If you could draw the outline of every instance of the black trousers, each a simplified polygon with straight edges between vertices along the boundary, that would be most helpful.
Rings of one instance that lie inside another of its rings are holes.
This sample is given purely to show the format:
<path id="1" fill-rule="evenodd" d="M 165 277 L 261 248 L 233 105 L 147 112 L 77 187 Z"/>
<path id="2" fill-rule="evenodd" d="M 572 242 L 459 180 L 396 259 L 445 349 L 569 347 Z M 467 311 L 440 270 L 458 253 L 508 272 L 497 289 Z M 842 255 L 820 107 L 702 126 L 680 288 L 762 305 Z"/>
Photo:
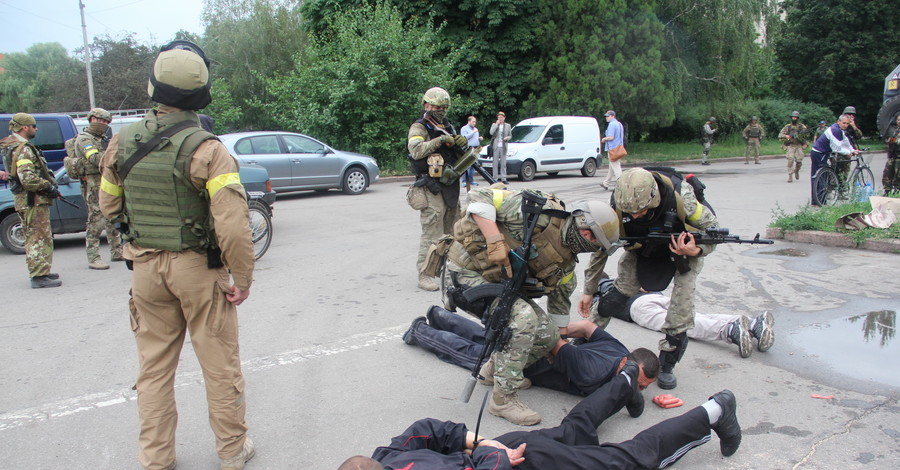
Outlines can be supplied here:
<path id="1" fill-rule="evenodd" d="M 663 468 L 675 462 L 688 451 L 709 441 L 711 437 L 708 413 L 701 407 L 694 408 L 682 415 L 659 423 L 643 431 L 630 440 L 619 443 L 600 443 L 596 430 L 604 420 L 624 407 L 632 393 L 631 388 L 624 376 L 618 375 L 576 405 L 557 427 L 532 431 L 518 431 L 505 434 L 495 439 L 511 448 L 526 442 L 525 462 L 516 468 L 523 469 L 542 469 L 555 468 L 577 470 Z"/>

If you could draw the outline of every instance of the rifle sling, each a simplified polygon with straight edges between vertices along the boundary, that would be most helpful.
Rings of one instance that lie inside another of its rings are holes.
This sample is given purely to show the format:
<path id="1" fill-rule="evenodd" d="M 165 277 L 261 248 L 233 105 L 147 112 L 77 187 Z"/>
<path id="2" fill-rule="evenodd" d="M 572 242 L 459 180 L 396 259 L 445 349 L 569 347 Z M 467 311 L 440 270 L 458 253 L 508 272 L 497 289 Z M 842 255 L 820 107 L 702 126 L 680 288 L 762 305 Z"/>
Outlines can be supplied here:
<path id="1" fill-rule="evenodd" d="M 172 137 L 179 132 L 190 127 L 199 127 L 196 122 L 189 120 L 185 120 L 168 127 L 140 146 L 124 163 L 117 171 L 120 181 L 124 181 L 132 168 L 138 163 L 147 155 L 156 148 L 163 139 Z"/>

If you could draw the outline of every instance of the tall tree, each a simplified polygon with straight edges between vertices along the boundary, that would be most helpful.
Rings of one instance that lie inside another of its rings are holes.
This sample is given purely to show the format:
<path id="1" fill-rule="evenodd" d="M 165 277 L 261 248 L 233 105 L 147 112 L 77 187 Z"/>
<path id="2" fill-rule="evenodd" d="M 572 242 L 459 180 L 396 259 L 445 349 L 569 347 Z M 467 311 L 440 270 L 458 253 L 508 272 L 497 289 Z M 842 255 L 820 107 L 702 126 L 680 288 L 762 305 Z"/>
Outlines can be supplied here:
<path id="1" fill-rule="evenodd" d="M 293 56 L 302 51 L 306 43 L 306 34 L 302 29 L 299 2 L 272 0 L 204 0 L 203 18 L 206 28 L 201 45 L 212 62 L 212 77 L 228 83 L 234 106 L 229 112 L 237 112 L 241 115 L 239 119 L 245 129 L 263 129 L 275 125 L 272 117 L 254 103 L 263 103 L 269 100 L 265 79 L 289 72 L 294 66 Z"/>
<path id="2" fill-rule="evenodd" d="M 615 108 L 618 114 L 631 123 L 630 132 L 636 132 L 670 124 L 674 117 L 674 95 L 667 81 L 662 61 L 663 27 L 654 14 L 652 1 L 644 2 L 581 0 L 543 1 L 540 9 L 541 26 L 537 35 L 540 39 L 536 48 L 537 60 L 530 69 L 531 95 L 524 105 L 527 115 L 577 114 L 601 116 L 605 110 Z"/>
<path id="3" fill-rule="evenodd" d="M 110 110 L 150 108 L 152 103 L 147 93 L 148 75 L 156 55 L 156 48 L 136 42 L 132 33 L 118 39 L 107 36 L 97 36 L 91 44 L 92 68 L 96 105 Z"/>
<path id="4" fill-rule="evenodd" d="M 867 134 L 876 134 L 875 118 L 882 101 L 884 77 L 895 68 L 900 59 L 896 53 L 889 53 L 896 42 L 896 34 L 900 27 L 900 17 L 887 12 L 884 1 L 872 0 L 833 0 L 826 2 L 812 2 L 797 0 L 784 0 L 785 23 L 783 31 L 775 45 L 778 60 L 785 71 L 781 84 L 794 98 L 823 104 L 837 114 L 849 105 L 856 106 L 860 128 Z"/>
<path id="5" fill-rule="evenodd" d="M 267 93 L 271 98 L 268 104 L 260 103 L 282 128 L 296 130 L 313 135 L 338 148 L 354 150 L 375 156 L 382 165 L 395 165 L 406 156 L 405 139 L 408 127 L 419 111 L 423 91 L 436 84 L 444 85 L 452 94 L 461 81 L 454 76 L 452 67 L 455 57 L 437 54 L 438 37 L 433 28 L 417 26 L 403 19 L 397 9 L 383 2 L 356 8 L 340 9 L 329 15 L 319 34 L 313 35 L 307 48 L 298 57 L 294 68 L 290 73 L 268 80 Z M 460 101 L 454 100 L 454 109 Z"/>
<path id="6" fill-rule="evenodd" d="M 21 112 L 57 112 L 68 111 L 73 102 L 74 97 L 78 96 L 77 90 L 84 90 L 84 103 L 87 103 L 85 74 L 82 63 L 70 57 L 64 47 L 58 43 L 39 43 L 28 48 L 25 53 L 12 53 L 6 54 L 0 65 L 6 71 L 0 74 L 0 112 L 10 113 Z"/>

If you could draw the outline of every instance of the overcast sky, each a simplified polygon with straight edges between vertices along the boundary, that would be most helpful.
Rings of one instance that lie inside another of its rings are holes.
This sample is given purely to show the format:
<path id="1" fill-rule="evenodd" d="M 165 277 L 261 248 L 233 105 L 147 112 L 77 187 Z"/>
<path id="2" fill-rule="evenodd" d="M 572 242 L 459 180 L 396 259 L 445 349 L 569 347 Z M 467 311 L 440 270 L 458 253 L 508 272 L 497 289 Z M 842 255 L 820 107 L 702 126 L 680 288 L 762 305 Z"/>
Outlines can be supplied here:
<path id="1" fill-rule="evenodd" d="M 203 2 L 199 0 L 82 0 L 85 6 L 85 20 L 89 42 L 93 42 L 94 37 L 107 34 L 117 39 L 128 33 L 134 33 L 137 42 L 160 45 L 172 38 L 176 32 L 182 29 L 200 35 L 203 31 L 200 17 Z M 0 31 L 0 53 L 24 52 L 33 44 L 47 42 L 57 42 L 63 45 L 70 53 L 83 45 L 79 0 L 0 0 L 0 18 L 4 19 Z"/>

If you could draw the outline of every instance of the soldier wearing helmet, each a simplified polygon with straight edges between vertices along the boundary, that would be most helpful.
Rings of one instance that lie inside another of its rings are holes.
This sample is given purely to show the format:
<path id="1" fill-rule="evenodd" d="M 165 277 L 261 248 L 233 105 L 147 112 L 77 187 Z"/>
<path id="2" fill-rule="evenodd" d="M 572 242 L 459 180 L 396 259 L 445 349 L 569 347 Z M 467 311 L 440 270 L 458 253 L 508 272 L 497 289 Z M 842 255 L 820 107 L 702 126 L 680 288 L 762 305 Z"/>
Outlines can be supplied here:
<path id="1" fill-rule="evenodd" d="M 99 165 L 108 143 L 106 133 L 112 120 L 111 114 L 103 108 L 93 108 L 88 114 L 89 126 L 76 136 L 71 144 L 67 143 L 67 149 L 71 154 L 66 157 L 66 165 L 71 177 L 80 179 L 82 196 L 87 206 L 88 217 L 86 227 L 86 252 L 90 269 L 104 270 L 109 268 L 108 264 L 103 262 L 99 253 L 101 233 L 105 228 L 110 249 L 112 261 L 123 261 L 121 243 L 119 233 L 103 215 L 99 206 L 99 193 L 101 178 Z"/>
<path id="2" fill-rule="evenodd" d="M 554 347 L 569 321 L 570 299 L 577 286 L 575 267 L 578 253 L 590 253 L 611 249 L 618 240 L 619 225 L 615 214 L 608 204 L 598 201 L 578 201 L 566 207 L 552 194 L 539 194 L 547 199 L 532 239 L 535 255 L 527 261 L 528 277 L 532 279 L 512 307 L 510 323 L 511 337 L 502 351 L 494 353 L 480 371 L 486 382 L 494 385 L 489 411 L 518 425 L 533 425 L 540 422 L 541 416 L 519 400 L 517 392 L 525 384 L 523 370 L 545 355 Z M 454 226 L 447 256 L 448 286 L 446 294 L 448 308 L 453 311 L 457 306 L 477 316 L 482 315 L 485 305 L 469 305 L 461 294 L 466 289 L 487 283 L 499 282 L 512 274 L 509 259 L 509 251 L 522 243 L 524 229 L 522 219 L 522 192 L 495 188 L 478 188 L 469 192 L 466 213 Z M 547 311 L 540 307 L 534 300 L 547 296 Z"/>
<path id="3" fill-rule="evenodd" d="M 424 274 L 423 270 L 425 257 L 430 246 L 445 234 L 450 233 L 454 222 L 459 218 L 459 203 L 460 185 L 456 179 L 441 178 L 445 169 L 454 165 L 459 157 L 461 150 L 468 148 L 468 140 L 463 136 L 458 134 L 447 118 L 446 113 L 450 106 L 450 97 L 447 91 L 439 87 L 433 87 L 426 91 L 422 99 L 423 113 L 411 126 L 408 133 L 407 146 L 412 167 L 417 179 L 407 192 L 407 201 L 412 208 L 419 211 L 422 230 L 419 251 L 417 258 L 418 287 L 424 290 L 435 291 L 439 288 L 434 279 Z"/>
<path id="4" fill-rule="evenodd" d="M 863 138 L 863 132 L 859 128 L 855 120 L 855 117 L 857 113 L 855 106 L 846 106 L 843 111 L 842 114 L 849 116 L 850 120 L 850 125 L 848 129 L 851 139 L 857 141 Z"/>
<path id="5" fill-rule="evenodd" d="M 177 413 L 174 396 L 174 379 L 184 338 L 188 331 L 204 374 L 210 425 L 215 436 L 222 469 L 242 469 L 255 452 L 245 424 L 245 401 L 238 342 L 237 306 L 249 297 L 255 260 L 250 236 L 247 198 L 238 173 L 238 164 L 213 134 L 201 129 L 197 111 L 211 102 L 209 62 L 201 48 L 187 41 L 175 41 L 163 47 L 154 62 L 148 84 L 148 95 L 161 105 L 141 120 L 124 128 L 114 136 L 101 160 L 100 208 L 108 219 L 128 225 L 122 232 L 128 242 L 122 252 L 133 269 L 130 308 L 139 361 L 139 372 L 136 385 L 140 423 L 139 460 L 143 468 L 174 468 Z"/>
<path id="6" fill-rule="evenodd" d="M 759 164 L 760 144 L 761 139 L 765 137 L 765 129 L 759 124 L 756 116 L 752 116 L 751 121 L 744 129 L 742 132 L 742 136 L 746 142 L 745 159 L 745 164 L 749 164 L 751 153 L 754 155 L 754 164 Z"/>
<path id="7" fill-rule="evenodd" d="M 593 254 L 585 273 L 586 279 L 583 296 L 579 302 L 579 311 L 584 318 L 590 317 L 601 327 L 606 327 L 610 317 L 618 314 L 625 306 L 627 299 L 641 291 L 663 291 L 674 280 L 671 302 L 663 329 L 666 336 L 659 342 L 661 371 L 659 377 L 659 386 L 664 389 L 676 388 L 677 383 L 673 371 L 675 365 L 683 355 L 688 341 L 686 333 L 694 324 L 694 302 L 693 295 L 697 278 L 703 266 L 703 258 L 714 250 L 714 245 L 696 245 L 691 235 L 684 232 L 702 230 L 717 225 L 718 221 L 712 210 L 700 203 L 689 182 L 681 182 L 677 185 L 671 178 L 661 173 L 638 168 L 624 171 L 614 192 L 614 208 L 621 223 L 620 232 L 627 236 L 642 236 L 652 232 L 667 232 L 672 234 L 672 243 L 668 246 L 630 246 L 620 259 L 618 266 L 618 275 L 613 287 L 603 295 L 602 309 L 592 312 L 593 297 L 598 291 L 608 258 L 608 252 L 600 251 Z M 683 272 L 676 269 L 676 257 L 683 261 L 689 269 Z"/>
<path id="8" fill-rule="evenodd" d="M 50 207 L 58 196 L 57 182 L 40 149 L 30 141 L 37 135 L 38 125 L 34 117 L 26 113 L 16 113 L 9 121 L 10 135 L 0 140 L 0 146 L 4 167 L 8 172 L 9 188 L 13 195 L 15 209 L 21 221 L 25 242 L 26 263 L 32 288 L 49 288 L 61 286 L 59 275 L 50 271 L 53 257 L 53 244 L 50 221 Z"/>
<path id="9" fill-rule="evenodd" d="M 703 146 L 702 165 L 709 165 L 708 156 L 711 146 L 714 141 L 714 135 L 718 130 L 716 127 L 717 119 L 714 117 L 710 117 L 705 123 L 702 129 L 701 136 L 701 141 Z"/>
<path id="10" fill-rule="evenodd" d="M 790 183 L 795 179 L 799 180 L 799 171 L 802 166 L 805 148 L 809 146 L 809 130 L 806 125 L 802 124 L 799 120 L 800 115 L 799 111 L 793 111 L 790 116 L 792 121 L 783 127 L 779 134 L 779 138 L 782 143 L 782 147 L 786 152 L 788 178 L 787 182 Z"/>

